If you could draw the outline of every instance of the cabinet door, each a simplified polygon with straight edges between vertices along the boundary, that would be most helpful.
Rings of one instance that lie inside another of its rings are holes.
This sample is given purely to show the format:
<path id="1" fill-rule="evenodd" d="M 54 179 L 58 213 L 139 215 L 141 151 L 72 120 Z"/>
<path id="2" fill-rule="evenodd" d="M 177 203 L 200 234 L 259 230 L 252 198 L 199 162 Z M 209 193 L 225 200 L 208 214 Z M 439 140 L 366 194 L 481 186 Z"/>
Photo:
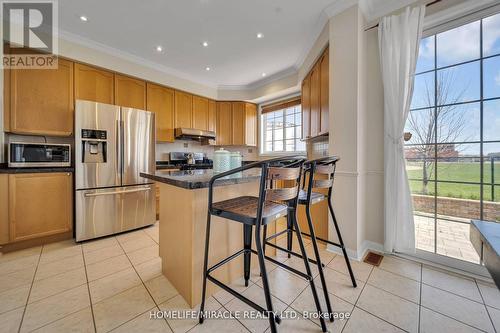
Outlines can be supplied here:
<path id="1" fill-rule="evenodd" d="M 201 130 L 208 130 L 209 106 L 208 100 L 209 99 L 197 96 L 193 96 L 193 128 Z"/>
<path id="2" fill-rule="evenodd" d="M 216 102 L 213 100 L 209 100 L 208 105 L 208 130 L 211 131 L 216 132 Z"/>
<path id="3" fill-rule="evenodd" d="M 115 88 L 115 105 L 139 109 L 144 110 L 146 109 L 146 83 L 145 81 L 117 74 L 116 73 L 114 78 Z"/>
<path id="4" fill-rule="evenodd" d="M 310 125 L 311 137 L 315 137 L 315 136 L 319 135 L 320 129 L 320 74 L 319 61 L 313 68 L 311 73 L 310 90 L 310 112 L 311 116 Z"/>
<path id="5" fill-rule="evenodd" d="M 245 102 L 232 102 L 232 145 L 245 145 L 245 124 L 246 123 L 245 116 Z"/>
<path id="6" fill-rule="evenodd" d="M 173 142 L 175 138 L 174 137 L 174 90 L 147 82 L 147 110 L 155 113 L 156 141 L 167 142 Z"/>
<path id="7" fill-rule="evenodd" d="M 249 103 L 245 103 L 245 144 L 248 146 L 257 146 L 257 105 Z"/>
<path id="8" fill-rule="evenodd" d="M 320 129 L 319 134 L 324 134 L 328 133 L 329 129 L 329 50 L 327 49 L 321 59 L 320 64 Z"/>
<path id="9" fill-rule="evenodd" d="M 82 64 L 76 63 L 75 66 L 75 99 L 87 100 L 92 101 L 109 104 L 114 104 L 114 73 Z"/>
<path id="10" fill-rule="evenodd" d="M 11 242 L 19 241 L 71 231 L 72 225 L 72 204 L 73 200 L 72 191 L 72 178 L 71 173 L 27 173 L 23 174 L 9 174 L 9 205 L 10 239 Z"/>
<path id="11" fill-rule="evenodd" d="M 302 139 L 306 139 L 310 138 L 311 134 L 310 127 L 311 118 L 310 109 L 310 77 L 309 75 L 303 79 L 302 86 L 301 98 L 302 120 Z"/>
<path id="12" fill-rule="evenodd" d="M 217 136 L 216 140 L 218 145 L 232 145 L 232 107 L 231 102 L 217 102 Z"/>
<path id="13" fill-rule="evenodd" d="M 9 114 L 8 118 L 10 122 L 9 130 L 13 133 L 43 135 L 68 136 L 73 133 L 74 102 L 73 97 L 73 62 L 62 59 L 58 59 L 58 69 L 22 69 L 10 70 L 9 85 L 10 95 L 8 99 L 10 100 Z"/>
<path id="14" fill-rule="evenodd" d="M 175 128 L 192 128 L 192 119 L 193 99 L 191 94 L 179 91 L 175 91 Z"/>
<path id="15" fill-rule="evenodd" d="M 5 244 L 9 242 L 9 231 L 8 208 L 8 174 L 0 174 L 0 245 Z"/>

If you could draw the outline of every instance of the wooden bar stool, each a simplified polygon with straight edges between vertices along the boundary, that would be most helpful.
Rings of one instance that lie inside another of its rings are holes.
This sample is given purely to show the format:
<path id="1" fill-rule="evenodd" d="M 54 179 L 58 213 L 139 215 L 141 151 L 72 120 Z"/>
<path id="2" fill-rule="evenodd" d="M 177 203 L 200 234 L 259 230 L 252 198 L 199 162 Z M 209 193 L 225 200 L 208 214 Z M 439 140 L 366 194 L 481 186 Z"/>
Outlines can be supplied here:
<path id="1" fill-rule="evenodd" d="M 262 243 L 261 227 L 265 226 L 281 217 L 294 213 L 297 207 L 302 173 L 302 168 L 305 158 L 301 157 L 285 157 L 252 163 L 212 177 L 209 184 L 209 196 L 204 263 L 204 274 L 199 322 L 203 323 L 207 279 L 248 305 L 268 316 L 271 332 L 277 332 L 277 324 L 281 323 L 281 318 L 274 313 L 268 279 L 264 260 L 267 259 L 280 266 L 291 271 L 308 280 L 312 291 L 318 313 L 322 313 L 317 293 L 297 220 L 291 222 L 298 239 L 302 257 L 304 261 L 306 273 L 289 267 L 278 261 L 265 255 L 263 250 Z M 215 278 L 210 274 L 216 269 L 243 254 L 244 258 L 244 272 L 245 286 L 250 278 L 250 262 L 252 253 L 257 255 L 261 274 L 266 304 L 266 308 L 262 307 Z M 209 268 L 208 262 L 211 216 L 213 215 L 238 222 L 243 224 L 244 241 L 243 248 Z M 244 196 L 230 199 L 213 203 L 213 187 L 216 180 L 225 177 L 253 168 L 261 168 L 259 196 Z M 291 186 L 284 188 L 274 188 L 274 183 L 278 180 L 285 180 Z M 251 248 L 252 238 L 252 227 L 255 227 L 255 250 Z M 324 319 L 320 318 L 323 332 L 327 331 Z"/>
<path id="2" fill-rule="evenodd" d="M 317 265 L 326 303 L 330 321 L 334 322 L 333 312 L 328 294 L 328 292 L 323 270 L 325 264 L 322 264 L 317 244 L 318 241 L 339 247 L 342 251 L 349 273 L 353 287 L 357 288 L 357 285 L 344 244 L 338 224 L 336 219 L 331 201 L 335 170 L 339 158 L 335 156 L 330 156 L 308 161 L 304 163 L 304 175 L 302 184 L 302 188 L 299 192 L 298 200 L 298 204 L 305 205 L 306 216 L 308 221 L 309 233 L 301 232 L 301 234 L 310 237 L 315 255 L 316 260 L 308 259 L 309 262 Z M 336 243 L 329 240 L 320 238 L 315 235 L 310 208 L 314 204 L 327 199 L 330 214 L 340 243 Z M 302 257 L 302 255 L 292 250 L 292 238 L 295 227 L 290 218 L 287 218 L 287 228 L 284 230 L 267 238 L 267 228 L 264 228 L 264 248 L 268 245 L 288 253 L 288 258 L 291 255 L 298 257 Z M 287 234 L 287 249 L 268 242 L 272 239 L 285 233 Z M 314 189 L 328 189 L 327 195 L 314 191 Z M 321 175 L 319 179 L 315 175 Z"/>

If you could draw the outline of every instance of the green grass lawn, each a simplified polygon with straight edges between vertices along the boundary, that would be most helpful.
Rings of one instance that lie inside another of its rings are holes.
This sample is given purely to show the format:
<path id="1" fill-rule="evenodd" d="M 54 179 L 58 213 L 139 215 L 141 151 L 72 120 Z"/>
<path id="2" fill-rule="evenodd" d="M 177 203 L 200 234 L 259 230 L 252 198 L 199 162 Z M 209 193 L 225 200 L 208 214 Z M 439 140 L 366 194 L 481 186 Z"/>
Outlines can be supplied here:
<path id="1" fill-rule="evenodd" d="M 449 181 L 480 182 L 480 163 L 454 162 L 439 162 L 437 170 L 437 179 L 440 181 Z M 438 196 L 480 200 L 480 185 L 447 183 L 437 182 L 437 189 Z M 408 177 L 411 179 L 422 179 L 422 164 L 418 162 L 408 162 L 407 167 Z M 494 190 L 494 201 L 500 202 L 500 163 L 497 160 L 494 166 L 494 182 L 499 185 L 495 185 Z M 423 182 L 418 180 L 411 180 L 410 185 L 412 193 L 423 194 Z M 484 163 L 484 183 L 491 183 L 491 163 Z M 483 184 L 483 191 L 484 200 L 492 201 L 491 185 Z M 434 195 L 435 191 L 434 182 L 429 182 L 427 194 Z M 430 178 L 432 180 L 436 179 L 436 174 L 434 171 Z"/>

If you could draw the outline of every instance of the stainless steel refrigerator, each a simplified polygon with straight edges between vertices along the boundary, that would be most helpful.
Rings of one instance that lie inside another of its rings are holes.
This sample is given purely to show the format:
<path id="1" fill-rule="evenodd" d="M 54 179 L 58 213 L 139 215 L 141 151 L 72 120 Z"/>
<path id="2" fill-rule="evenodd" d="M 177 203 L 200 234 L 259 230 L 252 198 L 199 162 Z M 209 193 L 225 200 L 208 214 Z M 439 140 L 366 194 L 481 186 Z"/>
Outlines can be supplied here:
<path id="1" fill-rule="evenodd" d="M 140 176 L 140 172 L 155 172 L 155 120 L 154 113 L 136 109 L 81 100 L 77 100 L 75 111 L 75 172 L 76 240 L 81 241 L 121 232 L 155 223 L 155 187 L 153 183 Z"/>

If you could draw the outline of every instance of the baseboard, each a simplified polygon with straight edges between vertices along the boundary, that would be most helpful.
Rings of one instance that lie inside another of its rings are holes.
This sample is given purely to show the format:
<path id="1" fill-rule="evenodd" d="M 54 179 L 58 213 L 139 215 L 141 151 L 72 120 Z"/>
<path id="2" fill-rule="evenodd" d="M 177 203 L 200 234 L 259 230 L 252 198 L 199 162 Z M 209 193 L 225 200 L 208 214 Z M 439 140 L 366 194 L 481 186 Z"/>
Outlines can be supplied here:
<path id="1" fill-rule="evenodd" d="M 384 249 L 383 245 L 372 241 L 365 240 L 357 251 L 347 248 L 346 249 L 347 254 L 349 258 L 358 261 L 362 261 L 365 256 L 367 252 L 371 250 L 375 252 L 384 253 Z M 339 247 L 328 244 L 327 250 L 336 254 L 343 255 L 342 251 Z"/>

